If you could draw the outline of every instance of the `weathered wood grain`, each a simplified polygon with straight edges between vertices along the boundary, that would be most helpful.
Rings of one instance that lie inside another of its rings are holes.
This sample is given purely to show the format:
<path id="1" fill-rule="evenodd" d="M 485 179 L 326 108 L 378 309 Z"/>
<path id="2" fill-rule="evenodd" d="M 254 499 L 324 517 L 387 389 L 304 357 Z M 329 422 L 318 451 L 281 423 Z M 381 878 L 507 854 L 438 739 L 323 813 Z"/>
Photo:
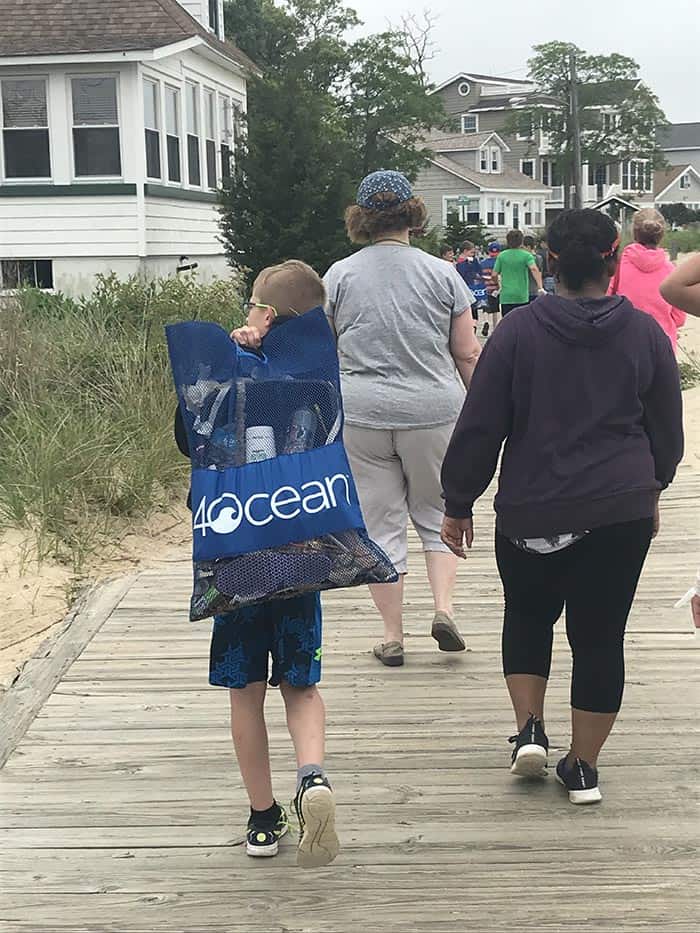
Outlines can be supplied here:
<path id="1" fill-rule="evenodd" d="M 565 933 L 578 928 L 595 933 L 697 933 L 699 804 L 696 762 L 700 745 L 700 654 L 686 613 L 674 612 L 672 604 L 687 587 L 700 553 L 700 475 L 684 468 L 663 501 L 662 533 L 653 546 L 629 625 L 626 704 L 600 762 L 604 801 L 599 808 L 572 808 L 553 779 L 533 784 L 511 778 L 507 769 L 512 718 L 498 662 L 502 599 L 493 556 L 491 514 L 486 506 L 477 515 L 477 545 L 460 571 L 456 613 L 471 650 L 459 656 L 440 655 L 429 636 L 431 604 L 416 538 L 411 538 L 411 571 L 407 583 L 407 664 L 400 671 L 381 668 L 370 653 L 381 627 L 365 589 L 325 594 L 324 693 L 328 709 L 328 768 L 337 791 L 341 856 L 329 869 L 300 875 L 295 866 L 293 841 L 287 839 L 278 858 L 262 865 L 245 858 L 242 843 L 248 805 L 229 742 L 227 692 L 207 687 L 209 624 L 187 621 L 190 569 L 186 556 L 127 583 L 103 625 L 92 623 L 58 679 L 33 687 L 32 721 L 0 775 L 0 933 L 393 933 Z M 554 758 L 568 746 L 570 658 L 562 625 L 558 628 L 547 718 Z M 279 799 L 286 802 L 294 791 L 294 760 L 278 691 L 270 690 L 268 709 L 273 775 Z"/>

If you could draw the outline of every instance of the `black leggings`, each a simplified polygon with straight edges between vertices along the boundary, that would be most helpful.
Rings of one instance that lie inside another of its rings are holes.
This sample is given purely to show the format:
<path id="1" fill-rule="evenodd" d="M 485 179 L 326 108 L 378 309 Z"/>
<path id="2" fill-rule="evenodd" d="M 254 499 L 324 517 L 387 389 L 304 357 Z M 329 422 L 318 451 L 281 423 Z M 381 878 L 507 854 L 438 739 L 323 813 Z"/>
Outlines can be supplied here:
<path id="1" fill-rule="evenodd" d="M 496 534 L 496 556 L 505 594 L 505 616 L 502 641 L 504 675 L 531 674 L 549 678 L 554 627 L 566 604 L 566 630 L 573 657 L 571 704 L 574 708 L 590 712 L 613 713 L 620 709 L 624 685 L 624 636 L 626 624 L 653 532 L 653 520 L 649 518 L 596 529 L 572 546 L 549 555 L 539 555 L 524 551 L 500 534 Z"/>

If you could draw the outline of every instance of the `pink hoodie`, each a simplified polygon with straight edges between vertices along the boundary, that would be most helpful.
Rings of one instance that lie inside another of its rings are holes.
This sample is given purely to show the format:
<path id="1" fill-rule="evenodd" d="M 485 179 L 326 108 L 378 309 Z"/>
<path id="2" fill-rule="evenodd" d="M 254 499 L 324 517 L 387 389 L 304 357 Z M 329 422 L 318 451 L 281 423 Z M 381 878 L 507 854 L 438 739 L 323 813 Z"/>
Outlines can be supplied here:
<path id="1" fill-rule="evenodd" d="M 668 304 L 660 294 L 659 287 L 675 268 L 662 248 L 651 248 L 635 242 L 626 247 L 622 252 L 618 272 L 612 280 L 608 294 L 617 294 L 626 296 L 636 308 L 650 314 L 658 323 L 670 339 L 675 353 L 677 349 L 677 330 L 685 324 L 686 316 L 684 312 Z"/>

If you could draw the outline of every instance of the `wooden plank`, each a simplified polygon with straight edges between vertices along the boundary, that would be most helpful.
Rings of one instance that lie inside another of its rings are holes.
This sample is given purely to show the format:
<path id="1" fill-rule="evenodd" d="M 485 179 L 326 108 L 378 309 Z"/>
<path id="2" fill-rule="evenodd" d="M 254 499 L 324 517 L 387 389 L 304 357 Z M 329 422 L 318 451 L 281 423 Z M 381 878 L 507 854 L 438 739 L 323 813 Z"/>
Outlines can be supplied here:
<path id="1" fill-rule="evenodd" d="M 0 769 L 3 766 L 48 697 L 64 675 L 134 582 L 133 576 L 108 582 L 87 592 L 66 619 L 66 625 L 58 637 L 40 648 L 38 653 L 26 664 L 14 685 L 0 698 Z"/>
<path id="2" fill-rule="evenodd" d="M 189 564 L 186 559 L 139 575 L 104 625 L 63 677 L 0 774 L 3 811 L 0 833 L 0 932 L 5 933 L 225 933 L 349 933 L 364 929 L 395 933 L 512 933 L 513 929 L 551 933 L 578 928 L 597 933 L 697 933 L 698 785 L 692 780 L 697 756 L 700 669 L 687 616 L 671 606 L 688 584 L 688 554 L 700 549 L 697 521 L 700 475 L 682 469 L 677 485 L 663 499 L 663 528 L 645 570 L 627 637 L 628 677 L 625 706 L 600 762 L 604 802 L 599 808 L 572 808 L 554 781 L 527 783 L 511 778 L 507 767 L 512 717 L 500 670 L 499 650 L 502 598 L 492 553 L 491 518 L 479 513 L 477 547 L 460 570 L 456 608 L 471 650 L 460 656 L 440 655 L 428 635 L 432 607 L 417 541 L 411 538 L 407 601 L 407 665 L 397 672 L 381 668 L 369 652 L 379 629 L 377 615 L 365 589 L 325 594 L 324 694 L 328 709 L 328 767 L 337 792 L 341 854 L 331 869 L 299 875 L 290 838 L 278 858 L 261 866 L 246 858 L 242 845 L 248 803 L 230 748 L 227 692 L 207 687 L 209 624 L 188 623 Z M 570 656 L 561 624 L 555 640 L 554 670 L 548 691 L 548 723 L 553 759 L 567 747 Z M 272 690 L 267 706 L 273 776 L 279 799 L 287 801 L 294 791 L 295 765 L 279 692 Z"/>

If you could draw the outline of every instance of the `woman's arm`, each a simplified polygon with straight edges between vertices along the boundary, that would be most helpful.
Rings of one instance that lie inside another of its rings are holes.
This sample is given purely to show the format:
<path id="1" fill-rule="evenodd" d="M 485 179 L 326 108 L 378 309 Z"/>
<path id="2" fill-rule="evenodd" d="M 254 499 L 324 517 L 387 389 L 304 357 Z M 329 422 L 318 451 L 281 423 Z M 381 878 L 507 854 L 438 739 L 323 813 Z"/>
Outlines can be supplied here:
<path id="1" fill-rule="evenodd" d="M 672 482 L 683 455 L 684 446 L 681 389 L 678 367 L 670 341 L 660 332 L 655 334 L 657 358 L 655 373 L 651 386 L 642 400 L 644 412 L 644 426 L 649 439 L 655 466 L 655 476 L 663 490 Z"/>
<path id="2" fill-rule="evenodd" d="M 469 388 L 477 361 L 481 352 L 481 347 L 474 331 L 473 319 L 469 310 L 465 310 L 462 314 L 453 318 L 450 339 L 450 351 L 465 388 Z"/>
<path id="3" fill-rule="evenodd" d="M 488 486 L 494 475 L 503 441 L 511 430 L 512 414 L 512 366 L 509 352 L 502 339 L 503 352 L 496 348 L 497 339 L 495 335 L 486 345 L 476 370 L 470 391 L 450 442 L 442 468 L 442 483 L 448 518 L 463 519 L 471 517 L 473 504 Z"/>
<path id="4" fill-rule="evenodd" d="M 662 283 L 660 290 L 662 297 L 671 305 L 692 315 L 700 317 L 700 254 L 697 254 L 679 265 L 671 275 Z"/>

